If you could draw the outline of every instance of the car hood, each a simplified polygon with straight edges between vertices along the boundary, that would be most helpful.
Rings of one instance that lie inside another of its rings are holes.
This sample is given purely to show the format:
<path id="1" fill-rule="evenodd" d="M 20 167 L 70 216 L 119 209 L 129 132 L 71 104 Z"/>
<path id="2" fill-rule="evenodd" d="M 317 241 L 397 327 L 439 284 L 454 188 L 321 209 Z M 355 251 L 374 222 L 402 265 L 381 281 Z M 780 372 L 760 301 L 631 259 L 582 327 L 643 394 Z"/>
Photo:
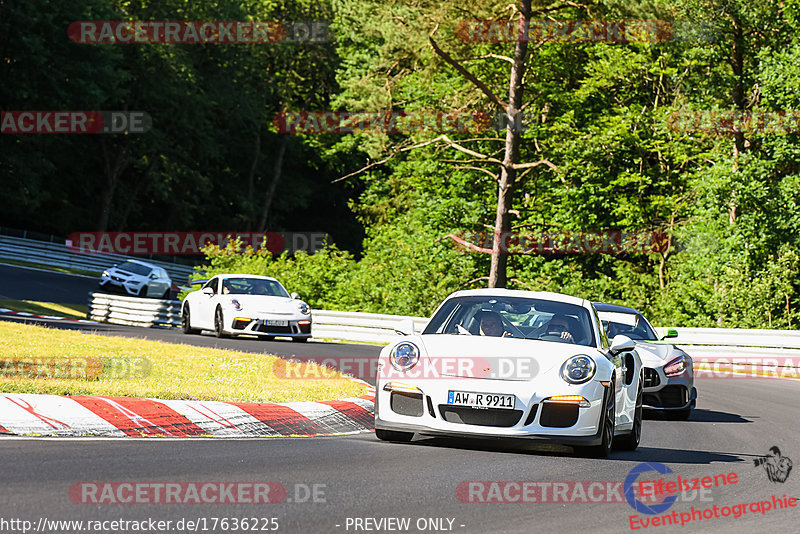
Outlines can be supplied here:
<path id="1" fill-rule="evenodd" d="M 423 351 L 423 358 L 429 358 L 427 364 L 436 367 L 442 376 L 449 376 L 467 378 L 483 378 L 522 381 L 527 381 L 560 367 L 566 359 L 577 354 L 594 354 L 598 351 L 591 347 L 571 344 L 537 340 L 465 335 L 436 334 L 416 336 L 411 341 L 420 344 Z M 443 363 L 430 362 L 431 358 Z"/>
<path id="2" fill-rule="evenodd" d="M 223 302 L 230 303 L 234 299 L 238 301 L 242 307 L 243 312 L 251 311 L 256 312 L 279 313 L 299 313 L 298 304 L 300 300 L 287 297 L 283 297 L 260 295 L 234 294 L 222 295 Z"/>
<path id="3" fill-rule="evenodd" d="M 636 341 L 636 349 L 642 361 L 642 366 L 654 368 L 660 367 L 684 353 L 672 344 L 658 342 L 654 343 L 643 341 Z"/>

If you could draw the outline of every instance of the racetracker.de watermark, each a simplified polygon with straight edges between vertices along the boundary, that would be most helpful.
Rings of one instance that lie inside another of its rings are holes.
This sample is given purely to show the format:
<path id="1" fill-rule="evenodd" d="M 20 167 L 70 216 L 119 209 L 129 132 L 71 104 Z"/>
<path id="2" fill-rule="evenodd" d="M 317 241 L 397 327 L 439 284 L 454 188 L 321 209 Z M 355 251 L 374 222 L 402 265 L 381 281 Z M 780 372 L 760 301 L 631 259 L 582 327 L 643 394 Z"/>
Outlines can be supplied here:
<path id="1" fill-rule="evenodd" d="M 288 22 L 264 21 L 96 21 L 77 21 L 70 24 L 67 31 L 69 39 L 74 42 L 84 44 L 245 44 L 304 43 L 321 43 L 331 41 L 330 25 L 324 21 L 306 21 Z"/>
<path id="2" fill-rule="evenodd" d="M 500 480 L 496 481 L 463 481 L 456 487 L 456 496 L 460 502 L 472 504 L 489 503 L 561 503 L 570 504 L 593 503 L 626 503 L 626 498 L 622 481 L 579 480 L 565 481 L 543 481 Z M 695 501 L 712 502 L 711 489 L 705 488 L 682 488 L 675 491 L 675 498 L 686 502 Z M 634 488 L 637 498 L 656 500 L 652 495 L 640 495 L 638 487 Z"/>
<path id="3" fill-rule="evenodd" d="M 657 43 L 671 41 L 713 41 L 713 35 L 707 26 L 689 23 L 660 20 L 562 20 L 544 19 L 527 21 L 511 20 L 483 20 L 461 21 L 456 28 L 456 36 L 464 42 L 481 43 L 514 42 L 518 41 L 562 43 Z"/>
<path id="4" fill-rule="evenodd" d="M 736 358 L 726 358 L 694 358 L 694 378 L 699 379 L 731 379 L 754 378 L 800 378 L 800 360 L 791 358 L 748 357 Z"/>
<path id="5" fill-rule="evenodd" d="M 149 114 L 143 111 L 4 111 L 0 112 L 0 133 L 7 134 L 135 134 L 146 133 L 152 126 L 152 120 Z"/>
<path id="6" fill-rule="evenodd" d="M 280 134 L 347 134 L 360 133 L 409 134 L 421 132 L 460 134 L 475 134 L 490 131 L 504 131 L 509 127 L 516 131 L 524 131 L 529 123 L 529 116 L 521 112 L 517 113 L 512 120 L 505 112 L 490 113 L 479 111 L 460 111 L 420 110 L 416 111 L 395 110 L 382 112 L 360 111 L 285 111 L 277 113 L 273 119 L 273 125 Z"/>
<path id="7" fill-rule="evenodd" d="M 106 379 L 110 380 L 140 378 L 148 377 L 152 370 L 152 365 L 149 359 L 140 356 L 132 357 L 99 357 L 95 356 L 77 357 L 57 356 L 47 357 L 25 356 L 7 356 L 0 358 L 0 377 L 4 378 L 25 379 L 63 379 L 86 380 Z"/>
<path id="8" fill-rule="evenodd" d="M 514 254 L 636 254 L 666 251 L 670 245 L 669 235 L 661 232 L 647 231 L 637 231 L 631 232 L 616 230 L 578 231 L 565 231 L 529 232 L 503 232 L 498 235 L 501 253 Z M 495 236 L 494 232 L 468 232 L 461 235 L 450 234 L 447 236 L 466 251 L 491 254 Z"/>
<path id="9" fill-rule="evenodd" d="M 323 358 L 305 358 L 301 361 L 277 359 L 272 368 L 273 375 L 280 379 L 334 379 L 338 373 L 346 374 L 362 380 L 371 380 L 377 377 L 384 380 L 400 379 L 435 380 L 450 380 L 458 376 L 466 376 L 478 378 L 528 380 L 535 377 L 539 370 L 535 360 L 528 358 L 494 357 L 423 357 L 411 368 L 400 371 L 389 362 L 367 357 L 339 357 L 332 356 Z"/>
<path id="10" fill-rule="evenodd" d="M 326 503 L 326 485 L 298 483 L 286 487 L 283 483 L 272 481 L 213 481 L 167 482 L 120 481 L 110 482 L 84 481 L 72 484 L 69 489 L 69 498 L 73 503 L 86 505 L 103 504 L 170 505 L 205 504 L 250 504 L 257 505 L 276 504 L 285 502 L 302 503 Z"/>
<path id="11" fill-rule="evenodd" d="M 299 251 L 313 253 L 323 249 L 328 239 L 327 233 L 318 232 L 176 232 L 74 232 L 68 236 L 66 246 L 71 252 L 85 254 L 106 253 L 136 255 L 160 254 L 165 255 L 203 255 L 203 247 L 210 245 L 226 246 L 229 241 L 237 238 L 243 247 L 251 246 L 254 250 L 264 245 L 270 253 L 279 254 L 285 251 L 292 253 Z"/>
<path id="12" fill-rule="evenodd" d="M 667 128 L 678 133 L 686 133 L 707 132 L 724 134 L 731 133 L 751 133 L 783 135 L 787 134 L 800 133 L 800 111 L 746 111 L 720 110 L 698 110 L 696 111 L 676 111 L 670 114 L 666 120 Z"/>

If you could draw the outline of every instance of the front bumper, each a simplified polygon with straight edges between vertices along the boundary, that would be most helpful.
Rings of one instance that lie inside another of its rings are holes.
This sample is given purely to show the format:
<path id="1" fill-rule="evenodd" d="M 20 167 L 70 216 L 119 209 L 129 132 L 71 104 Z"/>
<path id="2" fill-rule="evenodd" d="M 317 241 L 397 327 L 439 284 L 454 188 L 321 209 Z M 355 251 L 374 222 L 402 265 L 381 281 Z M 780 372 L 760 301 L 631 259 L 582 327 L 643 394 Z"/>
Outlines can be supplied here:
<path id="1" fill-rule="evenodd" d="M 311 338 L 311 320 L 310 316 L 305 316 L 301 318 L 294 316 L 290 317 L 259 314 L 255 317 L 245 314 L 240 314 L 232 317 L 228 326 L 231 333 L 261 336 L 278 337 Z M 287 325 L 268 325 L 269 320 L 285 321 Z"/>
<path id="2" fill-rule="evenodd" d="M 105 291 L 112 291 L 125 293 L 131 296 L 138 296 L 140 292 L 146 284 L 140 281 L 115 280 L 107 277 L 101 277 L 99 284 L 100 288 Z M 145 287 L 142 296 L 146 296 L 147 291 Z"/>
<path id="3" fill-rule="evenodd" d="M 418 388 L 419 393 L 411 393 L 407 390 L 385 390 L 386 384 L 399 381 L 379 380 L 376 390 L 375 417 L 375 428 L 416 433 L 433 436 L 453 436 L 475 438 L 511 438 L 583 446 L 597 445 L 602 441 L 600 421 L 605 388 L 598 380 L 578 385 L 462 378 L 403 380 L 402 384 Z M 516 395 L 515 409 L 459 407 L 448 403 L 448 394 L 450 390 L 493 394 Z M 584 408 L 576 403 L 549 402 L 548 398 L 556 395 L 582 395 L 589 403 Z"/>
<path id="4" fill-rule="evenodd" d="M 693 369 L 689 368 L 678 376 L 667 377 L 663 367 L 644 367 L 643 407 L 650 410 L 661 411 L 673 411 L 689 409 L 695 406 L 698 392 L 694 386 Z"/>

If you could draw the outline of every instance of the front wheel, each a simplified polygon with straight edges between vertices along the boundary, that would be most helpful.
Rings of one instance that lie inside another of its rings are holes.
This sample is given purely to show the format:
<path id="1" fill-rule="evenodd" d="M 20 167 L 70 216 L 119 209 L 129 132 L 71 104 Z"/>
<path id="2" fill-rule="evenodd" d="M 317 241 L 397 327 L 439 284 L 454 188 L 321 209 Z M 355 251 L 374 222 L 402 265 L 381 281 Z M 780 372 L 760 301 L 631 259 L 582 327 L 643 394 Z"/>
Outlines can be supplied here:
<path id="1" fill-rule="evenodd" d="M 217 307 L 215 313 L 214 328 L 215 334 L 217 338 L 226 338 L 230 336 L 224 332 L 224 319 L 222 309 L 219 307 Z"/>
<path id="2" fill-rule="evenodd" d="M 603 405 L 604 409 L 602 414 L 600 423 L 602 426 L 601 432 L 602 436 L 602 440 L 599 445 L 587 447 L 583 450 L 590 456 L 600 458 L 605 458 L 610 454 L 613 445 L 615 425 L 615 409 L 614 380 L 612 377 L 612 385 L 607 389 L 606 398 Z"/>
<path id="3" fill-rule="evenodd" d="M 407 432 L 385 430 L 379 429 L 375 429 L 376 437 L 382 441 L 405 442 L 410 442 L 415 434 Z"/>
<path id="4" fill-rule="evenodd" d="M 631 432 L 627 436 L 614 443 L 616 447 L 622 450 L 633 451 L 637 449 L 641 439 L 641 435 L 643 414 L 643 392 L 642 379 L 640 376 L 639 386 L 636 400 L 633 425 Z"/>
<path id="5" fill-rule="evenodd" d="M 309 338 L 305 337 L 295 337 L 291 339 L 294 342 L 298 342 L 302 343 L 307 342 Z"/>
<path id="6" fill-rule="evenodd" d="M 185 305 L 181 315 L 181 324 L 182 330 L 184 334 L 195 334 L 200 331 L 197 329 L 191 328 L 190 317 L 190 313 L 189 304 Z"/>

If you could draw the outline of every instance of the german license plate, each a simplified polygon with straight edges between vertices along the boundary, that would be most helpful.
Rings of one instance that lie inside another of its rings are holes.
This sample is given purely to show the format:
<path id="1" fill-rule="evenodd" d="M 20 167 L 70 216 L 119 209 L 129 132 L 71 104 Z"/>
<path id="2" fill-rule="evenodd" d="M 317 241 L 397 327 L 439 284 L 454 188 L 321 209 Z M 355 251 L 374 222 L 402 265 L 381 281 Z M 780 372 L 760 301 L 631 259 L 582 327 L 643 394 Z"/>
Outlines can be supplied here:
<path id="1" fill-rule="evenodd" d="M 478 408 L 491 408 L 514 409 L 516 400 L 514 395 L 456 391 L 450 390 L 448 393 L 448 404 L 452 405 L 467 406 Z"/>
<path id="2" fill-rule="evenodd" d="M 265 322 L 267 326 L 273 326 L 284 327 L 288 326 L 288 320 L 280 319 L 274 319 L 272 320 L 266 320 Z"/>

